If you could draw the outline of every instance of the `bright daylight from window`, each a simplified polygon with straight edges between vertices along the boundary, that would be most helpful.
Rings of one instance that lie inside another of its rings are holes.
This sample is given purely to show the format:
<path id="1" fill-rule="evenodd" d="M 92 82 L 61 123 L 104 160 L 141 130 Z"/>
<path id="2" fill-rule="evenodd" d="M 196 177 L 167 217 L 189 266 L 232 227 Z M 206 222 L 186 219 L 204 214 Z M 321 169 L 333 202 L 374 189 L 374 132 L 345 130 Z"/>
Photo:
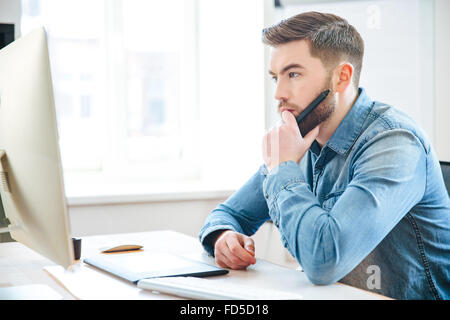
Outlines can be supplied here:
<path id="1" fill-rule="evenodd" d="M 234 188 L 250 176 L 261 163 L 260 146 L 264 123 L 263 80 L 263 51 L 260 39 L 263 18 L 261 2 L 253 0 L 243 5 L 255 13 L 254 17 L 235 14 L 236 0 L 224 4 L 217 1 L 187 0 L 156 1 L 152 0 L 64 0 L 22 0 L 21 35 L 43 24 L 47 30 L 60 138 L 60 144 L 68 196 L 78 192 L 77 185 L 85 192 L 97 188 L 97 192 L 123 192 L 111 189 L 126 186 L 129 192 L 153 192 L 149 185 L 156 184 L 163 190 L 165 185 L 173 190 L 181 189 L 200 181 L 214 188 Z M 247 50 L 239 61 L 235 63 L 238 45 Z M 226 15 L 234 15 L 234 25 L 227 26 Z M 98 184 L 109 185 L 110 189 L 98 190 Z"/>

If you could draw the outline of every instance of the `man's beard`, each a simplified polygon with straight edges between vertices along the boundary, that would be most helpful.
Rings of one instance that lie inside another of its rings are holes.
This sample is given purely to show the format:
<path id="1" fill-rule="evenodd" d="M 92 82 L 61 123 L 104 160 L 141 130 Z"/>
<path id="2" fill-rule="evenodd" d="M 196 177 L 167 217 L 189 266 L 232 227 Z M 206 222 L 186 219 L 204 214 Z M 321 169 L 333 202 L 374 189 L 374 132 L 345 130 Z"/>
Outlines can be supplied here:
<path id="1" fill-rule="evenodd" d="M 302 137 L 303 137 L 320 124 L 328 120 L 333 113 L 335 109 L 337 103 L 332 91 L 331 90 L 329 94 L 325 100 L 320 103 L 318 107 L 313 110 L 307 117 L 300 122 L 299 126 Z M 322 90 L 319 94 L 324 91 L 331 88 L 329 85 Z"/>
<path id="2" fill-rule="evenodd" d="M 325 90 L 330 89 L 330 92 L 325 100 L 320 103 L 309 115 L 300 122 L 299 127 L 302 137 L 303 137 L 320 124 L 327 120 L 333 113 L 335 109 L 337 103 L 332 90 L 332 85 L 331 76 L 325 81 L 325 85 L 321 88 L 323 89 L 317 93 L 317 96 Z M 284 105 L 280 101 L 279 109 Z M 294 108 L 297 110 L 299 108 Z"/>

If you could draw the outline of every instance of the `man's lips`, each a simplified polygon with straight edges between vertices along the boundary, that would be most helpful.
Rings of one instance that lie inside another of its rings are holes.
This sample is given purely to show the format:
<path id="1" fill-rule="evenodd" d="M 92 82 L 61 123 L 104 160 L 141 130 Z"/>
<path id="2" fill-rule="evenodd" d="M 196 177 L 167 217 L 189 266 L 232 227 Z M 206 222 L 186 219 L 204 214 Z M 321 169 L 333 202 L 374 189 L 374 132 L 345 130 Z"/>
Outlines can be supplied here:
<path id="1" fill-rule="evenodd" d="M 298 116 L 297 115 L 295 111 L 295 109 L 292 109 L 287 107 L 284 107 L 280 108 L 280 113 L 281 115 L 284 111 L 288 111 L 291 112 L 294 116 Z"/>

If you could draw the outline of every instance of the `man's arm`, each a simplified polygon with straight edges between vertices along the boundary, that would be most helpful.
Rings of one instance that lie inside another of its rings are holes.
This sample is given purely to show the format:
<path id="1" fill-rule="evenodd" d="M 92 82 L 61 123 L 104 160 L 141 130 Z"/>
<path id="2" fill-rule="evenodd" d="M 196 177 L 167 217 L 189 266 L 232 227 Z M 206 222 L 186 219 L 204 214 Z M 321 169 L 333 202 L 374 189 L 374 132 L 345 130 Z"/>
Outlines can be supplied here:
<path id="1" fill-rule="evenodd" d="M 199 239 L 205 249 L 209 254 L 214 256 L 214 246 L 216 238 L 225 230 L 231 230 L 249 236 L 253 235 L 265 221 L 269 220 L 268 209 L 266 201 L 263 195 L 262 184 L 267 172 L 263 164 L 256 173 L 237 191 L 223 203 L 218 205 L 210 214 L 207 218 L 204 225 L 200 231 L 199 235 Z"/>
<path id="2" fill-rule="evenodd" d="M 310 189 L 296 163 L 292 161 L 281 163 L 273 175 L 269 174 L 263 184 L 264 193 L 268 198 L 269 213 L 274 223 L 279 229 L 283 240 L 292 254 L 296 257 L 309 279 L 315 284 L 329 284 L 340 280 L 366 257 L 423 196 L 426 176 L 426 151 L 418 139 L 410 132 L 400 129 L 381 132 L 363 145 L 354 159 L 353 167 L 353 177 L 343 193 L 329 212 L 323 209 Z"/>

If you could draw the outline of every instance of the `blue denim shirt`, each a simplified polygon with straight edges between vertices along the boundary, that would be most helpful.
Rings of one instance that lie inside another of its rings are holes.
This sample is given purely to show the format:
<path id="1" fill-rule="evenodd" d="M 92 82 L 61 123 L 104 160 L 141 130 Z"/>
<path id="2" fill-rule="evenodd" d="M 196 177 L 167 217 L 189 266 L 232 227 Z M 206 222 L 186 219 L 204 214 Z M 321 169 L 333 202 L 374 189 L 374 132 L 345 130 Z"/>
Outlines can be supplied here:
<path id="1" fill-rule="evenodd" d="M 269 173 L 264 165 L 236 192 L 211 212 L 199 234 L 199 239 L 208 253 L 214 254 L 211 240 L 215 230 L 229 229 L 252 236 L 264 222 L 271 219 L 280 232 L 282 243 L 297 260 L 312 283 L 322 285 L 340 282 L 398 299 L 450 299 L 450 201 L 443 179 L 437 156 L 426 135 L 410 117 L 394 107 L 370 100 L 364 89 L 359 88 L 359 97 L 327 143 L 321 148 L 314 142 L 299 164 L 292 161 L 285 162 Z"/>

